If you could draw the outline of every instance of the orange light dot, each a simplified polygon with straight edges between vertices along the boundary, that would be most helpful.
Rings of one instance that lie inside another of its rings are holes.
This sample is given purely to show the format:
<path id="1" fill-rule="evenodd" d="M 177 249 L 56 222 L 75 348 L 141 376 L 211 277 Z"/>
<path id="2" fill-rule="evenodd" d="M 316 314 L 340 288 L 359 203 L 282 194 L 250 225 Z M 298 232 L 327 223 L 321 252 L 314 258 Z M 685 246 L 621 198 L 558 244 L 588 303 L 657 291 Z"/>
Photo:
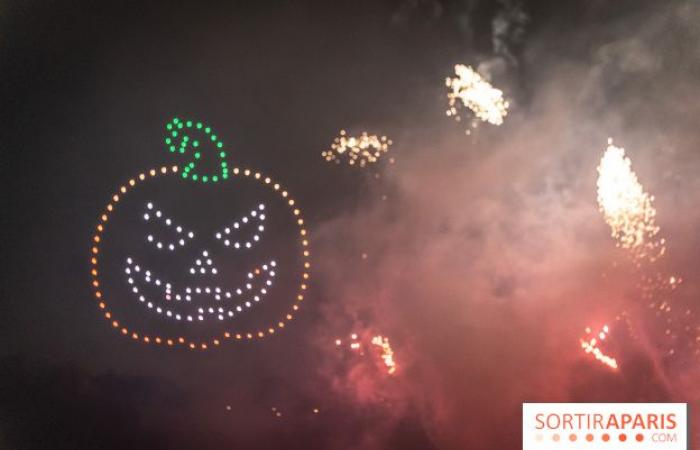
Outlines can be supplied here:
<path id="1" fill-rule="evenodd" d="M 112 325 L 114 328 L 118 328 L 119 324 L 117 321 L 113 321 L 112 324 Z"/>
<path id="2" fill-rule="evenodd" d="M 625 442 L 627 439 L 627 438 L 626 434 L 623 433 L 619 435 L 619 439 L 621 442 Z"/>
<path id="3" fill-rule="evenodd" d="M 637 442 L 641 442 L 645 439 L 644 438 L 643 434 L 639 433 L 635 436 Z"/>
<path id="4" fill-rule="evenodd" d="M 554 434 L 552 437 L 553 441 L 557 442 L 561 439 L 560 438 L 559 434 Z"/>
<path id="5" fill-rule="evenodd" d="M 125 328 L 121 328 L 123 329 L 121 331 L 123 335 L 126 335 L 128 332 L 129 331 Z"/>
<path id="6" fill-rule="evenodd" d="M 96 298 L 101 298 L 102 296 L 101 292 L 100 291 L 96 291 L 95 294 Z"/>
<path id="7" fill-rule="evenodd" d="M 593 441 L 593 437 L 594 438 L 592 434 L 587 434 L 586 436 L 586 440 L 589 442 Z"/>
<path id="8" fill-rule="evenodd" d="M 569 439 L 571 442 L 575 442 L 577 439 L 577 435 L 572 433 L 572 434 L 569 435 Z"/>
<path id="9" fill-rule="evenodd" d="M 610 438 L 609 434 L 606 433 L 602 435 L 602 439 L 604 442 L 608 442 Z"/>

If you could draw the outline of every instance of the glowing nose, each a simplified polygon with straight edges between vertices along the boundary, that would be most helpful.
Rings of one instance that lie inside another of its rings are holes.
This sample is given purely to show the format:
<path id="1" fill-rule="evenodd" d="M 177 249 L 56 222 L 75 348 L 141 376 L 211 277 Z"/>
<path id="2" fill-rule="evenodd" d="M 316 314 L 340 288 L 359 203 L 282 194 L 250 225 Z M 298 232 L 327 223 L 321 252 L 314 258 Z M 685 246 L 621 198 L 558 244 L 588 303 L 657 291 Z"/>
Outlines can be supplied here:
<path id="1" fill-rule="evenodd" d="M 189 275 L 218 275 L 218 270 L 210 254 L 207 250 L 203 250 L 200 256 L 195 259 L 189 269 Z"/>

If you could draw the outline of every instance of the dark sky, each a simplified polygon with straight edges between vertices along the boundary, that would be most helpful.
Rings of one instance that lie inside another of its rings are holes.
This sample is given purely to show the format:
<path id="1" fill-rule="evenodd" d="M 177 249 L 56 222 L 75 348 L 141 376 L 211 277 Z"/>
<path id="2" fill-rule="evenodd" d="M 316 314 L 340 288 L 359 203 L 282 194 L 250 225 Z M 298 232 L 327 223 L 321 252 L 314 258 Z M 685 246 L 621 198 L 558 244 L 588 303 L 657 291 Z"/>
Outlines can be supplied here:
<path id="1" fill-rule="evenodd" d="M 635 332 L 617 331 L 622 369 L 613 373 L 581 354 L 577 342 L 583 328 L 639 306 L 638 273 L 615 245 L 595 203 L 595 169 L 609 135 L 627 149 L 640 180 L 653 195 L 669 253 L 662 266 L 641 271 L 681 274 L 686 281 L 676 299 L 678 309 L 694 308 L 700 287 L 695 280 L 700 246 L 698 201 L 700 160 L 697 125 L 700 65 L 700 9 L 694 2 L 586 1 L 539 2 L 406 0 L 390 2 L 0 2 L 0 175 L 2 179 L 2 293 L 0 313 L 0 449 L 395 449 L 520 448 L 522 401 L 698 401 L 698 361 L 681 350 L 674 360 L 664 359 L 667 344 L 652 339 L 667 326 L 642 313 Z M 229 343 L 214 351 L 194 352 L 137 344 L 113 331 L 97 312 L 90 287 L 88 252 L 97 217 L 117 185 L 147 167 L 175 163 L 162 144 L 165 123 L 176 115 L 210 123 L 228 146 L 231 163 L 258 168 L 282 181 L 303 208 L 313 247 L 313 279 L 303 312 L 281 333 L 257 343 Z M 482 68 L 508 95 L 512 109 L 503 127 L 482 125 L 470 136 L 446 115 L 445 80 L 458 62 Z M 320 156 L 341 129 L 385 134 L 393 139 L 394 165 L 384 159 L 368 170 L 326 163 Z M 379 333 L 390 337 L 400 369 L 388 376 L 375 358 L 342 353 L 333 342 L 355 332 L 365 339 Z M 669 345 L 682 348 L 685 336 Z"/>

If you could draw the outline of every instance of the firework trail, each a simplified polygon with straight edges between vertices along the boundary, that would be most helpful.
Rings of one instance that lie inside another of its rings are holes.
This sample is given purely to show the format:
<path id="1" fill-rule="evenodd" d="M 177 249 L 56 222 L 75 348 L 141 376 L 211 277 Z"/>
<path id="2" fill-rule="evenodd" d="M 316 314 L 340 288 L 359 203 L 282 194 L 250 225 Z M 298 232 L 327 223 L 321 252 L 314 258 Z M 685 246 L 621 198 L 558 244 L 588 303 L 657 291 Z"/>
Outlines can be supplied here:
<path id="1" fill-rule="evenodd" d="M 610 331 L 609 326 L 605 324 L 597 336 L 592 334 L 592 329 L 589 327 L 586 328 L 587 339 L 582 338 L 580 341 L 581 346 L 585 353 L 593 355 L 597 360 L 613 369 L 618 369 L 618 364 L 616 359 L 604 353 L 599 346 L 600 342 L 605 341 Z"/>
<path id="2" fill-rule="evenodd" d="M 360 136 L 347 136 L 346 131 L 341 129 L 339 136 L 334 139 L 330 149 L 326 150 L 321 153 L 322 157 L 328 162 L 334 162 L 339 164 L 344 157 L 348 165 L 355 166 L 364 167 L 368 164 L 376 163 L 382 155 L 388 152 L 393 142 L 385 136 L 371 135 L 366 132 L 362 132 Z"/>
<path id="3" fill-rule="evenodd" d="M 469 109 L 477 119 L 497 126 L 502 124 L 508 112 L 509 104 L 504 98 L 502 91 L 494 87 L 469 66 L 458 64 L 455 68 L 456 77 L 446 79 L 446 85 L 450 90 L 447 95 L 450 108 L 446 111 L 447 116 L 453 117 L 458 121 L 462 121 L 458 111 L 463 108 Z M 478 123 L 473 119 L 472 128 Z"/>

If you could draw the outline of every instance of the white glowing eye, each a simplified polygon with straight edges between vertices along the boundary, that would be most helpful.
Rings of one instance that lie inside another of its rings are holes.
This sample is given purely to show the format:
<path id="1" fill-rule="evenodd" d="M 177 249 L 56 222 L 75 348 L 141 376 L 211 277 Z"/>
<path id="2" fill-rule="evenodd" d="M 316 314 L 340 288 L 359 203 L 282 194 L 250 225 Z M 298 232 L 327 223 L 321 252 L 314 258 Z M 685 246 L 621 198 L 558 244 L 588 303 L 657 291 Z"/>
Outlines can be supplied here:
<path id="1" fill-rule="evenodd" d="M 211 308 L 208 308 L 208 311 L 210 314 L 214 312 L 213 308 L 209 307 Z"/>
<path id="2" fill-rule="evenodd" d="M 265 288 L 261 288 L 260 292 L 263 294 L 267 294 L 267 290 Z"/>
<path id="3" fill-rule="evenodd" d="M 206 263 L 208 264 L 206 265 L 212 265 L 212 261 L 211 259 L 207 259 Z"/>
<path id="4" fill-rule="evenodd" d="M 147 238 L 147 239 L 149 242 L 153 242 L 154 238 L 152 235 L 148 235 Z"/>
<path id="5" fill-rule="evenodd" d="M 150 217 L 149 214 L 144 214 L 143 219 L 144 217 L 144 220 L 148 221 Z"/>
<path id="6" fill-rule="evenodd" d="M 234 228 L 238 229 L 240 225 L 239 226 L 238 222 L 237 222 L 233 224 Z"/>
<path id="7" fill-rule="evenodd" d="M 250 242 L 246 242 L 246 248 L 251 248 L 251 244 Z"/>
<path id="8" fill-rule="evenodd" d="M 251 211 L 251 215 L 252 217 L 256 217 L 257 216 L 257 212 L 255 211 Z"/>
<path id="9" fill-rule="evenodd" d="M 187 319 L 188 321 L 192 321 L 193 320 L 192 316 L 189 316 L 188 314 Z"/>
<path id="10" fill-rule="evenodd" d="M 182 238 L 181 240 L 180 238 L 179 243 L 181 246 L 184 246 L 185 242 Z"/>
<path id="11" fill-rule="evenodd" d="M 240 288 L 236 290 L 236 293 L 239 295 L 243 294 L 242 293 L 242 291 Z"/>
<path id="12" fill-rule="evenodd" d="M 150 201 L 147 205 L 147 208 L 150 209 L 148 210 L 153 209 L 153 205 Z"/>
<path id="13" fill-rule="evenodd" d="M 156 211 L 156 215 L 159 219 L 162 215 L 161 211 Z"/>
<path id="14" fill-rule="evenodd" d="M 141 271 L 140 270 L 140 268 L 137 264 L 135 267 L 134 265 L 134 270 L 137 272 Z"/>
<path id="15" fill-rule="evenodd" d="M 227 298 L 231 298 L 231 294 L 230 292 L 226 292 L 225 295 Z"/>
<path id="16" fill-rule="evenodd" d="M 217 239 L 221 239 L 222 236 L 221 233 L 216 233 L 216 237 Z"/>
<path id="17" fill-rule="evenodd" d="M 262 266 L 263 270 L 267 271 L 268 270 L 268 266 L 266 264 Z"/>
<path id="18" fill-rule="evenodd" d="M 125 272 L 126 274 L 130 274 L 131 272 L 131 270 L 127 267 L 125 270 Z"/>
<path id="19" fill-rule="evenodd" d="M 160 286 L 161 283 L 159 279 L 156 279 L 155 284 L 158 286 Z"/>
<path id="20" fill-rule="evenodd" d="M 139 295 L 139 299 L 141 302 L 145 302 L 145 297 L 141 295 L 140 297 Z"/>
<path id="21" fill-rule="evenodd" d="M 272 282 L 269 280 L 267 280 L 266 283 L 268 286 L 271 286 Z"/>
<path id="22" fill-rule="evenodd" d="M 127 257 L 127 264 L 130 264 L 128 265 L 132 264 L 133 261 L 131 257 Z"/>
<path id="23" fill-rule="evenodd" d="M 204 250 L 206 251 L 203 251 L 203 255 L 204 257 L 208 257 L 208 251 Z"/>
<path id="24" fill-rule="evenodd" d="M 221 296 L 217 294 L 216 296 L 215 294 L 215 300 L 221 300 Z"/>
<path id="25" fill-rule="evenodd" d="M 200 294 L 201 292 L 201 288 L 197 287 L 195 290 L 196 293 Z"/>
<path id="26" fill-rule="evenodd" d="M 173 244 L 169 244 L 169 248 L 172 252 L 174 250 L 175 246 Z"/>
<path id="27" fill-rule="evenodd" d="M 181 301 L 181 296 L 180 294 L 176 294 L 175 298 L 176 298 L 177 301 Z"/>
<path id="28" fill-rule="evenodd" d="M 264 227 L 263 225 L 259 225 L 258 228 L 258 229 L 260 232 L 264 231 Z"/>
<path id="29" fill-rule="evenodd" d="M 258 207 L 261 211 L 265 209 L 265 208 L 264 204 L 260 204 Z"/>
<path id="30" fill-rule="evenodd" d="M 242 311 L 242 309 L 239 305 L 236 309 L 240 312 Z"/>
<path id="31" fill-rule="evenodd" d="M 276 267 L 276 263 L 277 262 L 273 261 L 269 264 L 273 267 Z"/>
<path id="32" fill-rule="evenodd" d="M 191 293 L 192 291 L 193 290 L 189 287 L 186 288 L 186 293 Z"/>
<path id="33" fill-rule="evenodd" d="M 211 270 L 212 274 L 217 274 L 218 272 L 216 268 L 212 268 Z"/>
<path id="34" fill-rule="evenodd" d="M 190 268 L 190 272 L 191 274 L 195 274 L 195 270 L 194 268 Z"/>
<path id="35" fill-rule="evenodd" d="M 128 281 L 129 284 L 133 284 L 134 281 L 133 280 L 130 276 L 127 281 Z"/>
<path id="36" fill-rule="evenodd" d="M 191 230 L 189 233 L 188 231 L 188 236 L 189 238 L 193 238 L 194 236 L 194 234 Z"/>
<path id="37" fill-rule="evenodd" d="M 228 314 L 229 317 L 233 317 L 234 313 L 231 311 L 229 311 Z"/>
<path id="38" fill-rule="evenodd" d="M 260 220 L 265 220 L 266 217 L 265 214 L 261 214 L 260 216 Z"/>
<path id="39" fill-rule="evenodd" d="M 260 240 L 258 239 L 260 239 L 258 235 L 254 235 L 253 239 L 255 240 L 253 241 L 257 241 L 256 242 Z"/>
<path id="40" fill-rule="evenodd" d="M 182 231 L 182 227 L 181 226 L 177 226 L 176 228 L 176 232 L 179 233 L 183 232 Z"/>
<path id="41" fill-rule="evenodd" d="M 204 320 L 203 316 L 199 315 L 201 316 L 198 316 L 198 320 L 203 321 Z"/>
<path id="42" fill-rule="evenodd" d="M 155 245 L 157 245 L 157 248 L 161 249 L 162 248 L 162 244 L 163 243 L 159 242 Z"/>
<path id="43" fill-rule="evenodd" d="M 246 288 L 249 290 L 252 289 L 252 285 L 250 284 L 246 284 Z"/>
<path id="44" fill-rule="evenodd" d="M 166 224 L 166 225 L 170 226 L 172 222 L 171 223 L 171 219 L 167 218 L 165 222 Z"/>
<path id="45" fill-rule="evenodd" d="M 247 217 L 243 217 L 242 220 L 243 223 L 247 223 L 248 222 L 248 218 Z"/>
<path id="46" fill-rule="evenodd" d="M 253 274 L 251 273 L 249 273 L 247 274 L 248 278 L 252 279 L 253 278 Z"/>
<path id="47" fill-rule="evenodd" d="M 201 275 L 202 274 L 206 273 L 206 269 L 205 268 L 201 268 L 200 271 Z"/>
<path id="48" fill-rule="evenodd" d="M 208 287 L 206 287 L 205 290 L 206 293 L 210 293 L 211 291 L 212 290 Z"/>
<path id="49" fill-rule="evenodd" d="M 150 302 L 148 302 L 147 305 L 148 308 L 152 308 L 153 306 L 154 305 Z"/>
<path id="50" fill-rule="evenodd" d="M 268 272 L 270 273 L 270 275 L 274 277 L 275 276 L 275 272 L 273 271 Z"/>
<path id="51" fill-rule="evenodd" d="M 234 246 L 236 249 L 240 248 L 240 245 L 237 241 L 234 245 Z"/>
<path id="52" fill-rule="evenodd" d="M 251 303 L 249 302 L 245 302 L 245 306 L 248 307 L 252 306 L 251 305 Z"/>
<path id="53" fill-rule="evenodd" d="M 166 313 L 166 314 L 168 317 L 172 317 L 172 313 L 169 309 Z"/>
<path id="54" fill-rule="evenodd" d="M 197 259 L 196 261 L 196 265 L 201 266 L 202 263 L 201 260 Z"/>
<path id="55" fill-rule="evenodd" d="M 259 296 L 254 296 L 254 301 L 258 302 L 260 300 Z"/>
<path id="56" fill-rule="evenodd" d="M 162 311 L 161 307 L 157 307 L 156 310 L 158 313 L 162 313 Z"/>
<path id="57" fill-rule="evenodd" d="M 227 234 L 230 234 L 230 228 L 225 228 L 224 232 Z"/>
<path id="58" fill-rule="evenodd" d="M 192 299 L 190 295 L 186 295 L 185 297 L 186 301 L 191 301 L 191 299 Z"/>

